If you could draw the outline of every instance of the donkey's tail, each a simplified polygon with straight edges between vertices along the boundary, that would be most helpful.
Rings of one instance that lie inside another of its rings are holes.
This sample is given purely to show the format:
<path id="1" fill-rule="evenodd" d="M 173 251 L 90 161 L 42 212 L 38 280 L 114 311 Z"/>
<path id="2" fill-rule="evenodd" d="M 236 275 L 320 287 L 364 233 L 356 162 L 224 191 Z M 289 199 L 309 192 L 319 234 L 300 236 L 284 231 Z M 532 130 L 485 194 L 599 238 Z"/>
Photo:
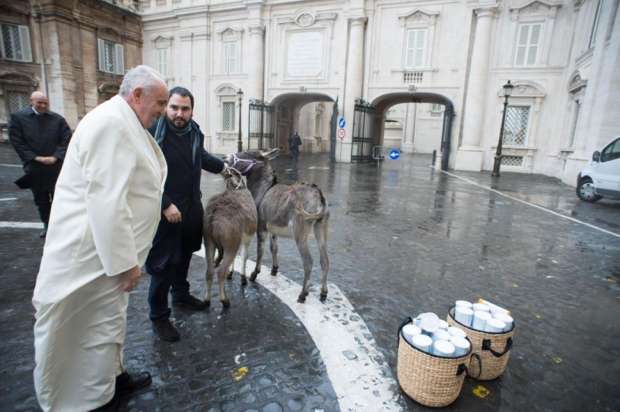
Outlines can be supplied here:
<path id="1" fill-rule="evenodd" d="M 303 205 L 304 201 L 303 199 L 298 193 L 295 206 L 296 211 L 306 220 L 318 220 L 324 217 L 327 210 L 327 202 L 322 192 L 318 186 L 314 184 L 308 185 L 317 192 L 319 196 L 320 200 L 320 206 L 319 210 L 315 213 L 309 212 L 305 209 Z"/>

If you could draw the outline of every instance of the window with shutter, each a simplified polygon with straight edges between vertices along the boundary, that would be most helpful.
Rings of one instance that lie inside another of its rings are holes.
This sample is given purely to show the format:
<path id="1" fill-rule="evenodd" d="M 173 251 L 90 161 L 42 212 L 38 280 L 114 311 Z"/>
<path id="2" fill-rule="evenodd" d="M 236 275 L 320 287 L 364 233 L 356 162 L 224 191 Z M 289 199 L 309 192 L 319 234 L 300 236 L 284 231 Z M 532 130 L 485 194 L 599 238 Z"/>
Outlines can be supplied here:
<path id="1" fill-rule="evenodd" d="M 170 77 L 169 68 L 169 48 L 163 48 L 161 49 L 157 49 L 157 68 L 160 73 L 165 79 Z"/>
<path id="2" fill-rule="evenodd" d="M 408 32 L 407 41 L 405 65 L 409 69 L 422 67 L 426 66 L 427 45 L 428 29 L 410 29 Z"/>
<path id="3" fill-rule="evenodd" d="M 542 23 L 528 23 L 519 25 L 519 28 L 517 38 L 515 58 L 515 66 L 533 66 L 537 64 L 538 60 L 538 53 L 541 43 L 542 27 Z"/>
<path id="4" fill-rule="evenodd" d="M 104 39 L 97 39 L 98 49 L 98 56 L 99 62 L 98 67 L 100 71 L 113 74 L 123 75 L 125 71 L 124 68 L 124 46 Z"/>
<path id="5" fill-rule="evenodd" d="M 530 106 L 508 106 L 506 109 L 506 114 L 503 137 L 503 144 L 511 146 L 527 146 L 528 129 L 530 110 Z"/>
<path id="6" fill-rule="evenodd" d="M 0 24 L 0 31 L 1 35 L 0 42 L 0 57 L 9 60 L 25 62 L 32 62 L 32 56 L 29 30 L 29 26 L 6 24 Z"/>
<path id="7" fill-rule="evenodd" d="M 224 42 L 224 73 L 229 74 L 236 73 L 239 71 L 238 66 L 237 45 L 237 41 L 231 42 Z"/>

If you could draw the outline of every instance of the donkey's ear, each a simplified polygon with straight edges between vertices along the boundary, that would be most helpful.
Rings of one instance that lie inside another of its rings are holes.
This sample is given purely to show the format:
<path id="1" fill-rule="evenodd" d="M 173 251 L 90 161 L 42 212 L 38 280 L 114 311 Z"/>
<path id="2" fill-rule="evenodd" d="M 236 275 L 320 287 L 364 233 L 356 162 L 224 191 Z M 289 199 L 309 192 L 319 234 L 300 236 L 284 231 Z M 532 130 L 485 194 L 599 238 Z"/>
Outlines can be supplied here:
<path id="1" fill-rule="evenodd" d="M 265 152 L 264 151 L 260 151 L 260 156 L 266 160 L 272 160 L 276 158 L 279 154 L 280 150 L 277 148 L 275 148 Z"/>

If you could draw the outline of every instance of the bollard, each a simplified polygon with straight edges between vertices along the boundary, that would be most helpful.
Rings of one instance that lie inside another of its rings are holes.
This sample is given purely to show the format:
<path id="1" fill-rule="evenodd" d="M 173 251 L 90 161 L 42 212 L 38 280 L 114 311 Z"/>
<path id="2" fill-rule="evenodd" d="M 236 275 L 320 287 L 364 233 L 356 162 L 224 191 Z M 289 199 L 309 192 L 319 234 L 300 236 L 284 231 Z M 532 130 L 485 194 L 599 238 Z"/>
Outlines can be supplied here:
<path id="1" fill-rule="evenodd" d="M 434 167 L 436 162 L 437 152 L 436 150 L 433 150 L 432 155 L 432 166 Z"/>

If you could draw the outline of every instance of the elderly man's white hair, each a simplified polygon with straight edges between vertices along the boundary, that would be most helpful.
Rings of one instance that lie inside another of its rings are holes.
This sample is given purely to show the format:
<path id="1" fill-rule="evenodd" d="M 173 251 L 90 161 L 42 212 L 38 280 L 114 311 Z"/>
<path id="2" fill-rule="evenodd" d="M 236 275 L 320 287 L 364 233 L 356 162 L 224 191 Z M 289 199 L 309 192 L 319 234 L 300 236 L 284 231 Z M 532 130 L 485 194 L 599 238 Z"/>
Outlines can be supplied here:
<path id="1" fill-rule="evenodd" d="M 138 87 L 149 89 L 160 84 L 165 86 L 166 84 L 161 75 L 157 71 L 150 67 L 145 65 L 139 65 L 129 70 L 125 75 L 119 90 L 119 95 L 126 98 L 130 95 L 131 91 Z"/>

